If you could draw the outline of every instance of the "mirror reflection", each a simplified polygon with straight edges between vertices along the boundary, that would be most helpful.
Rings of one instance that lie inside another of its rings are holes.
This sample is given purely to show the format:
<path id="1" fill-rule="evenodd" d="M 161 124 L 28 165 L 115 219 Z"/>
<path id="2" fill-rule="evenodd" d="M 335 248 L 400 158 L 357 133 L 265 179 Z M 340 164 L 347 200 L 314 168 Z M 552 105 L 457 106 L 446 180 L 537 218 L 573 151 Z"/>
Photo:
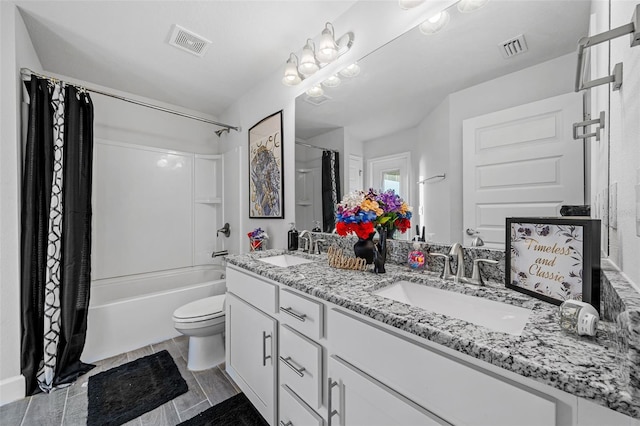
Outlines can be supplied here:
<path id="1" fill-rule="evenodd" d="M 589 111 L 581 93 L 574 93 L 577 41 L 589 32 L 590 1 L 548 1 L 492 0 L 474 13 L 462 13 L 455 5 L 448 9 L 449 23 L 438 32 L 428 35 L 416 27 L 357 62 L 360 72 L 337 73 L 340 83 L 336 86 L 335 79 L 324 88 L 321 96 L 300 95 L 296 101 L 296 224 L 299 229 L 312 229 L 317 221 L 322 224 L 321 161 L 323 150 L 338 153 L 341 194 L 356 189 L 394 187 L 413 208 L 413 224 L 433 235 L 433 241 L 445 243 L 459 241 L 467 245 L 480 241 L 490 248 L 502 248 L 504 244 L 504 218 L 508 216 L 557 216 L 561 205 L 589 205 L 589 145 L 571 137 L 572 123 L 582 121 L 584 113 Z M 407 238 L 416 234 L 414 225 Z"/>

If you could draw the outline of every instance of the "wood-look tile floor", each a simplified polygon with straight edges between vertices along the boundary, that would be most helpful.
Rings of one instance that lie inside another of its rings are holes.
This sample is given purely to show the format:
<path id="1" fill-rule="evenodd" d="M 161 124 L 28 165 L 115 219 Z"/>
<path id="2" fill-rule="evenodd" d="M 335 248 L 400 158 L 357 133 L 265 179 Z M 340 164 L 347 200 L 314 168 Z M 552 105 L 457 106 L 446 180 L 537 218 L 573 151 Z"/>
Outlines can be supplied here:
<path id="1" fill-rule="evenodd" d="M 161 406 L 127 423 L 126 426 L 173 426 L 240 392 L 238 388 L 224 370 L 224 364 L 205 371 L 192 372 L 187 369 L 187 359 L 188 339 L 185 335 L 112 357 L 95 363 L 96 367 L 80 378 L 71 386 L 46 394 L 41 393 L 0 407 L 0 426 L 42 426 L 46 425 L 67 426 L 86 425 L 87 415 L 87 394 L 89 377 L 138 358 L 166 349 L 172 356 L 189 389 L 188 392 Z"/>

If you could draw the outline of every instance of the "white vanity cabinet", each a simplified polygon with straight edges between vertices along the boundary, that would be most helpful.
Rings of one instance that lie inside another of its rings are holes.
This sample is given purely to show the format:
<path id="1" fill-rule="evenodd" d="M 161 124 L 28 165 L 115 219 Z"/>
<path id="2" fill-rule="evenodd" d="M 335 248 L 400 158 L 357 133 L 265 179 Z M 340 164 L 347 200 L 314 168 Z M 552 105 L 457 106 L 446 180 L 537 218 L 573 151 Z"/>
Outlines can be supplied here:
<path id="1" fill-rule="evenodd" d="M 450 424 L 409 400 L 405 397 L 337 356 L 333 355 L 329 358 L 328 369 L 328 397 L 330 402 L 328 406 L 329 415 L 328 424 L 344 426 L 377 426 L 400 425 L 421 425 L 425 426 Z"/>
<path id="2" fill-rule="evenodd" d="M 227 267 L 226 324 L 226 370 L 239 387 L 270 425 L 275 425 L 277 421 L 278 351 L 278 321 L 254 305 L 273 309 L 277 295 L 277 286 L 265 282 Z M 242 294 L 245 298 L 240 298 L 235 292 Z"/>

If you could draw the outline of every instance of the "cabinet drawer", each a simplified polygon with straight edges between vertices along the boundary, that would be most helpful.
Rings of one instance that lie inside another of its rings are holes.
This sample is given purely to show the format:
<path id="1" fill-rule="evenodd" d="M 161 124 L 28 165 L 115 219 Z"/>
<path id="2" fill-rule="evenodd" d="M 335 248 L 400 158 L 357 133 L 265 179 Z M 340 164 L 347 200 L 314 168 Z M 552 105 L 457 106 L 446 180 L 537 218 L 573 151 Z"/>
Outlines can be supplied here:
<path id="1" fill-rule="evenodd" d="M 323 311 L 325 306 L 321 303 L 297 294 L 287 289 L 282 289 L 280 295 L 280 322 L 288 325 L 305 335 L 315 340 L 319 340 L 324 334 L 324 318 Z"/>
<path id="2" fill-rule="evenodd" d="M 226 267 L 226 282 L 227 290 L 233 293 L 237 296 L 266 313 L 271 314 L 277 313 L 277 300 L 278 286 L 232 268 Z"/>
<path id="3" fill-rule="evenodd" d="M 278 424 L 280 426 L 323 426 L 324 422 L 322 418 L 309 407 L 286 385 L 282 385 L 280 389 L 280 420 Z"/>
<path id="4" fill-rule="evenodd" d="M 328 333 L 331 337 L 330 351 L 386 385 L 444 419 L 454 424 L 529 425 L 555 425 L 556 404 L 535 391 L 518 384 L 504 380 L 487 371 L 431 347 L 414 342 L 405 337 L 387 330 L 376 324 L 338 310 L 331 310 L 328 319 Z"/>
<path id="5" fill-rule="evenodd" d="M 298 333 L 287 325 L 281 325 L 280 330 L 279 350 L 280 368 L 280 383 L 288 386 L 301 398 L 314 409 L 320 408 L 322 401 L 322 347 L 316 343 Z"/>

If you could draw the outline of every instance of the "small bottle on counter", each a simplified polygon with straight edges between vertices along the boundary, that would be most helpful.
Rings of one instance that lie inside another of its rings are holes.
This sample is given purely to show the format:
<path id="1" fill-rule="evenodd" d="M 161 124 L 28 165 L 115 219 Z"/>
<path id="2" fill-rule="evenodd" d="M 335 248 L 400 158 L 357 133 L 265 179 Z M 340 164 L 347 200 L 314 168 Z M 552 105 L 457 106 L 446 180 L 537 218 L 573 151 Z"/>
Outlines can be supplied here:
<path id="1" fill-rule="evenodd" d="M 320 221 L 314 221 L 315 225 L 312 229 L 311 231 L 314 232 L 322 232 L 321 223 Z"/>
<path id="2" fill-rule="evenodd" d="M 421 246 L 420 242 L 415 241 L 413 245 L 414 250 L 409 252 L 407 261 L 410 268 L 414 270 L 418 270 L 423 268 L 425 264 L 425 254 L 420 250 Z"/>
<path id="3" fill-rule="evenodd" d="M 288 232 L 288 250 L 293 251 L 299 250 L 298 249 L 298 232 L 295 227 L 295 223 L 291 222 L 293 223 L 290 223 L 291 227 L 289 231 Z"/>
<path id="4" fill-rule="evenodd" d="M 561 304 L 559 309 L 560 319 L 560 325 L 562 329 L 580 335 L 595 336 L 599 319 L 599 315 L 597 311 L 594 307 L 587 303 L 575 300 L 566 300 Z"/>

